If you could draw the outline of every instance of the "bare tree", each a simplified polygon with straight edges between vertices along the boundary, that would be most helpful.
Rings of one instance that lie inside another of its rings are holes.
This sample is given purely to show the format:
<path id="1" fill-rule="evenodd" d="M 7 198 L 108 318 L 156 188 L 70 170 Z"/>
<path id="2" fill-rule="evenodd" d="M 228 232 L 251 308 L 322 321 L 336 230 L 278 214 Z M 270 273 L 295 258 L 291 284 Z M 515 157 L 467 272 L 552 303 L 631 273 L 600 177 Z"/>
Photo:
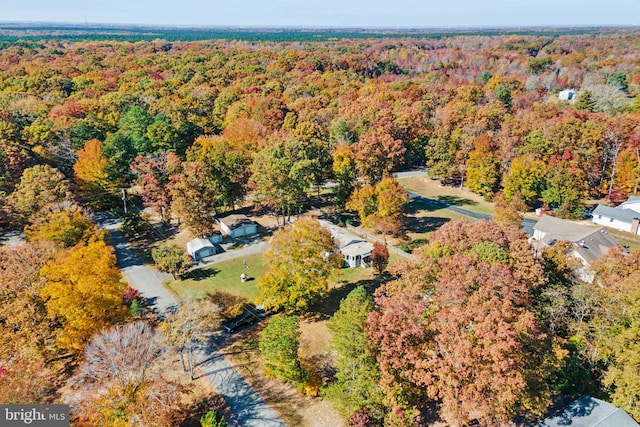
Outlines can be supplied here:
<path id="1" fill-rule="evenodd" d="M 178 385 L 162 379 L 154 368 L 163 354 L 163 344 L 162 335 L 142 321 L 119 325 L 96 335 L 85 348 L 85 359 L 72 383 L 81 390 L 71 403 L 75 413 L 82 422 L 94 425 L 110 425 L 117 420 L 125 420 L 130 425 L 136 426 L 155 425 L 172 425 L 171 416 L 175 409 L 179 390 Z"/>
<path id="2" fill-rule="evenodd" d="M 160 329 L 165 333 L 165 342 L 174 347 L 180 352 L 182 366 L 184 371 L 189 373 L 190 380 L 194 380 L 194 376 L 193 372 L 195 367 L 194 353 L 200 344 L 204 343 L 211 332 L 219 327 L 220 321 L 219 308 L 215 305 L 208 301 L 199 301 L 189 298 L 179 306 L 175 312 L 168 315 L 165 321 L 161 324 Z"/>

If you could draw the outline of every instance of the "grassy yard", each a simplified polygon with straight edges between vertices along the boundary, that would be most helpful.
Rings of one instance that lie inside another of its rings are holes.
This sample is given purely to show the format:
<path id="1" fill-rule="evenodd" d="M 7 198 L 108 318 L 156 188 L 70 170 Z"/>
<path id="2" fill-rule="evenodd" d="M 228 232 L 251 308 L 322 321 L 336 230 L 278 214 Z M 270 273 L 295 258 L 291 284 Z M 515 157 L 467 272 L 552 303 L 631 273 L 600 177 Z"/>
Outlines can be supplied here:
<path id="1" fill-rule="evenodd" d="M 167 284 L 167 287 L 179 296 L 184 297 L 188 295 L 195 296 L 203 295 L 207 292 L 221 291 L 246 298 L 248 301 L 253 302 L 258 294 L 256 284 L 256 278 L 263 274 L 266 268 L 263 262 L 261 254 L 247 255 L 245 258 L 238 258 L 214 264 L 191 272 L 182 280 L 175 280 Z M 244 272 L 249 276 L 249 281 L 242 283 L 239 276 Z M 243 264 L 243 259 L 245 259 L 249 269 L 245 271 Z"/>
<path id="2" fill-rule="evenodd" d="M 405 243 L 411 250 L 427 242 L 431 232 L 435 231 L 447 222 L 462 219 L 466 219 L 470 221 L 474 221 L 474 219 L 444 208 L 440 208 L 435 205 L 416 200 L 412 200 L 407 206 L 407 218 L 406 222 L 408 243 Z M 393 242 L 399 245 L 400 242 Z"/>
<path id="3" fill-rule="evenodd" d="M 451 205 L 457 206 L 478 213 L 493 215 L 494 211 L 494 207 L 492 203 L 486 201 L 480 196 L 466 189 L 461 189 L 457 187 L 441 185 L 439 181 L 420 176 L 413 176 L 398 179 L 399 183 L 408 191 Z"/>

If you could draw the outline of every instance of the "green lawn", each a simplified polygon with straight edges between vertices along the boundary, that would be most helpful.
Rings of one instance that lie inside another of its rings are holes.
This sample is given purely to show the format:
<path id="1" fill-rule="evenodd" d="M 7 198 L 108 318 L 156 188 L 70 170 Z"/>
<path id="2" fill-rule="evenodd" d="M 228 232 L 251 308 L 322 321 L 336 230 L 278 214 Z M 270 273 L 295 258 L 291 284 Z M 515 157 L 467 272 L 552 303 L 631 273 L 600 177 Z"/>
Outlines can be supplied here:
<path id="1" fill-rule="evenodd" d="M 494 207 L 492 203 L 484 201 L 482 197 L 467 190 L 456 187 L 440 185 L 439 181 L 420 177 L 408 177 L 404 178 L 399 178 L 398 181 L 406 190 L 440 202 L 466 209 L 473 212 L 492 215 L 494 214 Z"/>
<path id="2" fill-rule="evenodd" d="M 167 287 L 180 297 L 193 296 L 200 296 L 208 292 L 220 291 L 243 297 L 253 303 L 258 293 L 256 285 L 256 278 L 263 274 L 266 269 L 261 254 L 248 255 L 244 258 L 249 268 L 246 272 L 250 279 L 246 282 L 241 282 L 240 276 L 245 270 L 243 264 L 243 258 L 238 258 L 214 264 L 194 271 L 185 276 L 184 280 L 175 280 L 167 284 Z"/>

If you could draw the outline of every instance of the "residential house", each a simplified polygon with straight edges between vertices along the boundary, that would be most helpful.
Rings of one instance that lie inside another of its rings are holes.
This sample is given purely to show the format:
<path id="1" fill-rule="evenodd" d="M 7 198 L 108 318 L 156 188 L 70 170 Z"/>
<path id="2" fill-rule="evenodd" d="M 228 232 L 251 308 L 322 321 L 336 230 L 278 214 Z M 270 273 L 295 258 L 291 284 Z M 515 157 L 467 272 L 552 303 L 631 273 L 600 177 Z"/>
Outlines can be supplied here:
<path id="1" fill-rule="evenodd" d="M 244 215 L 240 214 L 234 214 L 218 220 L 222 232 L 232 238 L 246 237 L 256 235 L 257 233 L 257 224 Z"/>
<path id="2" fill-rule="evenodd" d="M 559 92 L 558 95 L 559 100 L 565 101 L 569 101 L 574 100 L 575 96 L 575 91 L 572 89 L 566 89 Z"/>
<path id="3" fill-rule="evenodd" d="M 596 224 L 602 225 L 619 230 L 636 234 L 640 234 L 640 196 L 631 196 L 627 201 L 614 208 L 604 205 L 599 204 L 594 210 L 592 220 Z"/>
<path id="4" fill-rule="evenodd" d="M 216 254 L 216 248 L 214 244 L 208 239 L 200 238 L 195 238 L 187 243 L 187 252 L 195 261 L 199 261 L 204 258 Z"/>
<path id="5" fill-rule="evenodd" d="M 331 234 L 335 242 L 344 258 L 345 265 L 352 268 L 360 266 L 367 267 L 371 265 L 371 255 L 373 248 L 372 244 L 356 235 L 326 220 L 319 220 L 320 224 L 326 228 Z"/>
<path id="6" fill-rule="evenodd" d="M 640 427 L 638 423 L 622 409 L 601 400 L 588 396 L 583 396 L 570 404 L 559 412 L 551 416 L 546 418 L 540 423 L 540 427 Z"/>
<path id="7" fill-rule="evenodd" d="M 534 227 L 534 232 L 533 236 L 530 240 L 536 251 L 541 251 L 548 247 L 554 246 L 557 242 L 564 241 L 570 242 L 573 247 L 573 255 L 581 261 L 583 268 L 578 273 L 585 280 L 590 281 L 594 279 L 588 270 L 591 264 L 603 256 L 613 247 L 620 246 L 613 236 L 602 227 L 598 228 L 594 228 L 558 218 L 548 215 L 543 215 Z"/>

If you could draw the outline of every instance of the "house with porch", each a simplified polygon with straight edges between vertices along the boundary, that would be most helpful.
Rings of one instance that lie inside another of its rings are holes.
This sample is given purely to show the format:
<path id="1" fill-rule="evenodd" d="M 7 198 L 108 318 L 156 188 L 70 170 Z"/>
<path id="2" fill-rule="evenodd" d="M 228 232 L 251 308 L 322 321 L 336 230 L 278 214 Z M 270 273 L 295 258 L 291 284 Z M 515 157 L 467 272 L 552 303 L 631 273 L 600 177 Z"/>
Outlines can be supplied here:
<path id="1" fill-rule="evenodd" d="M 330 232 L 340 252 L 343 256 L 345 265 L 349 267 L 369 267 L 371 264 L 371 254 L 373 250 L 373 244 L 352 233 L 345 229 L 325 220 L 319 220 L 320 224 Z"/>

